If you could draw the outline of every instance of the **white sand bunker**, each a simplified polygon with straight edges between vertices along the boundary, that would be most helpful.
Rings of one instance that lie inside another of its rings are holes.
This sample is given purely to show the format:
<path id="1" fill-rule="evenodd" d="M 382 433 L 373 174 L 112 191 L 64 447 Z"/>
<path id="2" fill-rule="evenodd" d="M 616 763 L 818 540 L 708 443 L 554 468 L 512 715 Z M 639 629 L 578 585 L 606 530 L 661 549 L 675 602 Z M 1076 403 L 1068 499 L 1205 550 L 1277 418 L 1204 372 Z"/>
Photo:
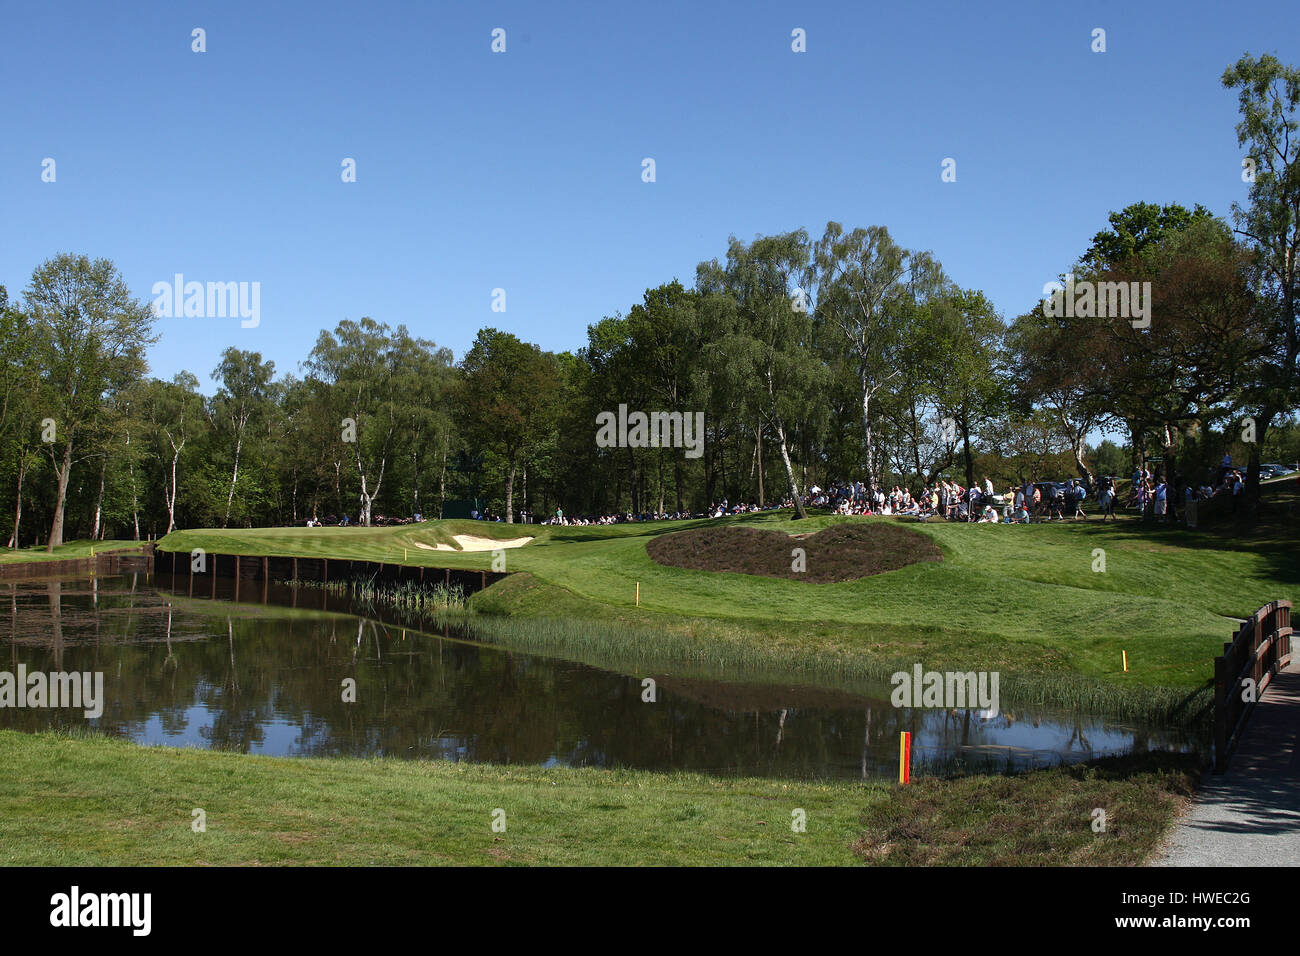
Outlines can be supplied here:
<path id="1" fill-rule="evenodd" d="M 478 552 L 520 547 L 532 541 L 533 537 L 529 536 L 506 540 L 501 540 L 469 535 L 452 535 L 453 539 L 460 545 L 459 551 L 466 552 Z M 417 547 L 427 550 L 444 551 L 454 551 L 458 550 L 450 545 L 443 543 L 432 545 L 421 543 L 416 543 Z"/>

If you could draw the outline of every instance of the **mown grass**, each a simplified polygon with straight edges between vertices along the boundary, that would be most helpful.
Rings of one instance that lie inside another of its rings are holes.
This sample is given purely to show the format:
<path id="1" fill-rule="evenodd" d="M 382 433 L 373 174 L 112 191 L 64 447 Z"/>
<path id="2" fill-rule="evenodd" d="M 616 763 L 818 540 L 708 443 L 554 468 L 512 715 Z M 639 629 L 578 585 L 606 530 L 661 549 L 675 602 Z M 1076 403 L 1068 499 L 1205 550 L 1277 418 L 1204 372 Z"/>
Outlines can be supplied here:
<path id="1" fill-rule="evenodd" d="M 1186 783 L 1175 767 L 1139 761 L 1111 770 L 1036 771 L 1016 777 L 984 776 L 912 785 L 796 782 L 633 771 L 503 766 L 341 758 L 274 758 L 182 749 L 145 747 L 110 738 L 0 731 L 0 865 L 838 865 L 916 862 L 1048 864 L 1077 862 L 1134 865 L 1142 863 L 1169 822 Z M 1091 833 L 1091 807 L 1109 808 L 1108 833 Z M 206 833 L 191 830 L 195 808 L 206 811 Z M 505 832 L 492 831 L 493 810 L 505 810 Z M 798 834 L 791 827 L 796 809 L 806 814 L 806 831 Z M 964 836 L 946 847 L 958 828 Z"/>
<path id="2" fill-rule="evenodd" d="M 692 618 L 629 608 L 608 609 L 521 572 L 470 598 L 476 614 L 448 614 L 434 621 L 465 628 L 474 640 L 573 660 L 624 673 L 653 673 L 660 669 L 721 680 L 781 683 L 796 682 L 877 696 L 891 675 L 922 660 L 929 669 L 1001 672 L 1000 697 L 1007 706 L 1046 706 L 1098 715 L 1135 717 L 1171 725 L 1193 725 L 1204 719 L 1212 702 L 1208 685 L 1189 689 L 1102 680 L 1067 670 L 1060 654 L 978 633 L 958 632 L 941 641 L 928 640 L 912 627 L 877 625 L 865 636 L 856 626 L 822 622 L 795 629 L 782 621 Z M 547 617 L 531 613 L 538 605 L 547 607 Z"/>
<path id="3" fill-rule="evenodd" d="M 1193 691 L 1206 685 L 1215 656 L 1234 628 L 1228 617 L 1243 617 L 1274 598 L 1300 599 L 1300 558 L 1293 547 L 1236 542 L 1211 534 L 1146 526 L 1135 520 L 1014 526 L 907 522 L 941 547 L 943 558 L 856 581 L 826 584 L 668 567 L 656 563 L 646 554 L 646 542 L 670 531 L 734 524 L 799 534 L 858 520 L 820 515 L 797 523 L 785 512 L 713 521 L 667 522 L 579 528 L 450 521 L 380 529 L 277 529 L 176 532 L 161 541 L 162 548 L 230 553 L 326 556 L 451 567 L 490 568 L 492 553 L 429 552 L 415 547 L 465 533 L 502 538 L 533 534 L 534 542 L 506 553 L 506 570 L 529 572 L 538 587 L 497 600 L 505 581 L 474 597 L 470 608 L 520 617 L 606 621 L 631 617 L 645 627 L 670 629 L 694 620 L 701 645 L 725 631 L 765 655 L 777 641 L 795 666 L 805 658 L 833 655 L 876 662 L 908 657 L 926 664 L 944 659 L 966 670 L 987 664 L 1042 674 L 1071 674 L 1124 687 L 1161 687 Z M 1103 551 L 1105 571 L 1094 570 Z M 1128 654 L 1129 671 L 1124 673 L 1122 651 Z"/>
<path id="4" fill-rule="evenodd" d="M 76 540 L 67 542 L 47 554 L 45 544 L 26 548 L 0 550 L 0 564 L 7 564 L 66 560 L 91 557 L 92 553 L 101 554 L 109 551 L 140 548 L 143 542 L 126 540 Z"/>

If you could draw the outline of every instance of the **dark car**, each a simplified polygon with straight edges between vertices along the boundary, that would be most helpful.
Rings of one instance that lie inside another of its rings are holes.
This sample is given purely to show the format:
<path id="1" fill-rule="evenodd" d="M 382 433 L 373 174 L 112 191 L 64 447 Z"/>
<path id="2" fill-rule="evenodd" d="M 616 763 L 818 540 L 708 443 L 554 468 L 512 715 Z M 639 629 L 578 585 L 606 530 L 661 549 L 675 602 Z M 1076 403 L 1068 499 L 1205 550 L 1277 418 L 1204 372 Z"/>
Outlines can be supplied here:
<path id="1" fill-rule="evenodd" d="M 1044 502 L 1049 501 L 1058 494 L 1067 492 L 1069 487 L 1067 482 L 1053 481 L 1045 481 L 1035 482 L 1033 486 L 1039 490 Z"/>

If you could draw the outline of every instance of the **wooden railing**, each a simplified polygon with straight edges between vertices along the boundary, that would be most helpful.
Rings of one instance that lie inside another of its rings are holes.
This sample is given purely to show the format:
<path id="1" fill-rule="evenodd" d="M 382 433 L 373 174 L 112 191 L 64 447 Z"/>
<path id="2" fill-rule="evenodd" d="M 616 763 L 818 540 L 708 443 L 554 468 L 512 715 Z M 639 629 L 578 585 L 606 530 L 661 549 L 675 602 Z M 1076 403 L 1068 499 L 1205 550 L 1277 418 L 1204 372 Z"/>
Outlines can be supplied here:
<path id="1" fill-rule="evenodd" d="M 1215 772 L 1225 771 L 1255 704 L 1260 698 L 1275 674 L 1289 664 L 1291 648 L 1291 601 L 1279 600 L 1262 607 L 1241 625 L 1231 642 L 1225 643 L 1223 655 L 1215 659 L 1215 705 L 1214 728 Z"/>

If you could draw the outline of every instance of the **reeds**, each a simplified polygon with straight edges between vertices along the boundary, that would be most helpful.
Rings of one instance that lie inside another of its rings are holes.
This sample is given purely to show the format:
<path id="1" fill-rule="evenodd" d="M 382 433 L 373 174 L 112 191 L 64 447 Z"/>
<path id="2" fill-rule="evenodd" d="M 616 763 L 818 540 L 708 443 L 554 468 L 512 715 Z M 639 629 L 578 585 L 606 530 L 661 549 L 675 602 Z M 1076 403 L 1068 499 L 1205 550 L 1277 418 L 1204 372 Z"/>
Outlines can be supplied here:
<path id="1" fill-rule="evenodd" d="M 332 596 L 349 600 L 361 611 L 378 606 L 386 607 L 404 616 L 423 621 L 454 611 L 461 611 L 465 608 L 466 594 L 460 585 L 423 585 L 417 582 L 377 583 L 372 577 L 324 582 L 300 580 L 284 581 L 285 586 L 324 591 Z"/>

